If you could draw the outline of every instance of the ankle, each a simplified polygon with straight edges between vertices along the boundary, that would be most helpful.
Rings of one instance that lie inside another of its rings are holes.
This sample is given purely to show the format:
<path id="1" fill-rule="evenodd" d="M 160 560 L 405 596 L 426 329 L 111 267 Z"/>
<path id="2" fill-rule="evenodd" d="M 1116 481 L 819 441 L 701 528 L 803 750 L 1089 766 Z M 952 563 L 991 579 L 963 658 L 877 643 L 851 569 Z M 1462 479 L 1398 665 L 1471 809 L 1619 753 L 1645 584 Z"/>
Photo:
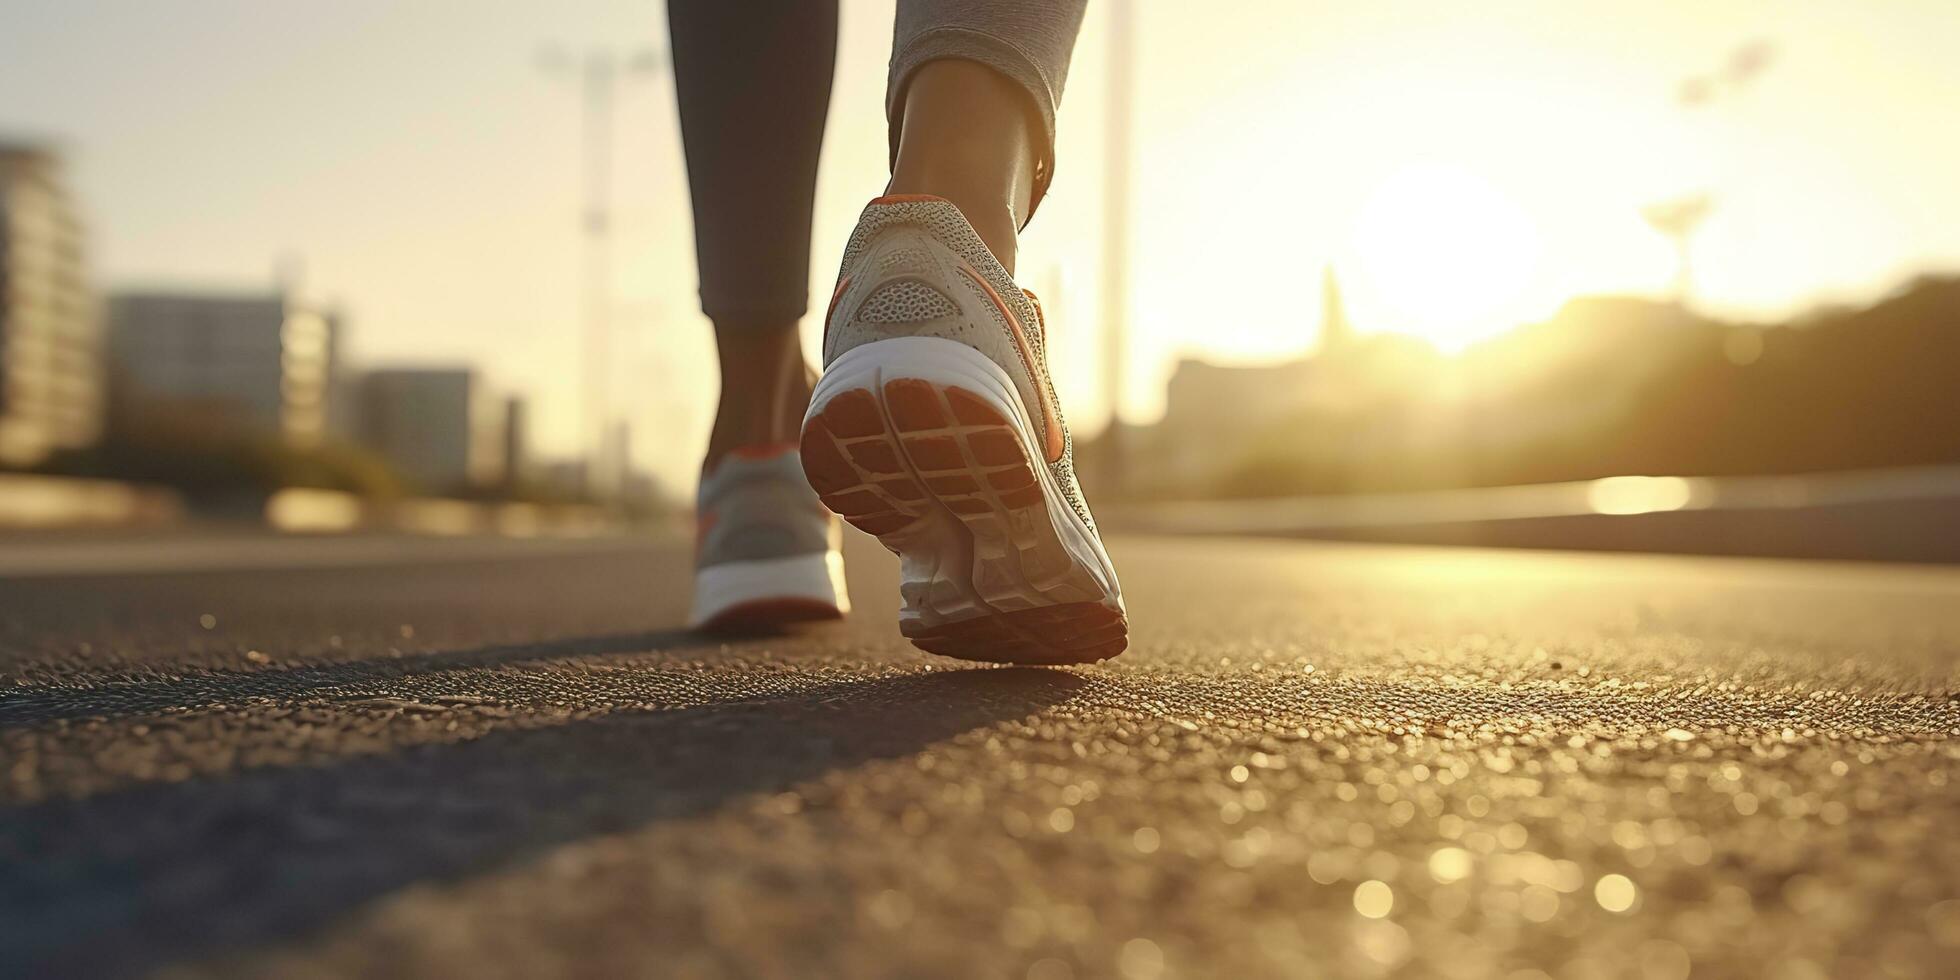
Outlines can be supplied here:
<path id="1" fill-rule="evenodd" d="M 794 323 L 759 328 L 757 324 L 735 324 L 717 321 L 717 346 L 721 371 L 721 391 L 703 470 L 712 468 L 728 451 L 745 446 L 795 442 L 812 387 L 814 373 L 803 356 L 799 335 Z"/>
<path id="2" fill-rule="evenodd" d="M 937 195 L 955 203 L 1010 274 L 1013 270 L 1018 232 L 1032 205 L 1038 126 L 1031 121 L 1026 94 L 1004 76 L 977 62 L 949 59 L 926 63 L 912 75 L 906 90 L 898 152 L 894 163 L 889 192 Z"/>

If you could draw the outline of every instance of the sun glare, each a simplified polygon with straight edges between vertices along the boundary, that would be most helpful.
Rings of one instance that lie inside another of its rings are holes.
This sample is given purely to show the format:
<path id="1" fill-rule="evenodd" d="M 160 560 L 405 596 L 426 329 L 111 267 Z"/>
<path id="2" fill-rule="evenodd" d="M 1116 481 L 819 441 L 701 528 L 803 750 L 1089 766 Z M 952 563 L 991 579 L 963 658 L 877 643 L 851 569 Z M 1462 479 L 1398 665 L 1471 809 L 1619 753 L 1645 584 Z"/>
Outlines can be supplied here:
<path id="1" fill-rule="evenodd" d="M 1359 211 L 1351 240 L 1363 286 L 1393 317 L 1380 327 L 1421 336 L 1444 351 L 1456 351 L 1514 325 L 1515 306 L 1531 283 L 1539 255 L 1539 233 L 1524 209 L 1486 181 L 1466 171 L 1439 165 L 1420 165 L 1398 171 L 1380 183 Z"/>

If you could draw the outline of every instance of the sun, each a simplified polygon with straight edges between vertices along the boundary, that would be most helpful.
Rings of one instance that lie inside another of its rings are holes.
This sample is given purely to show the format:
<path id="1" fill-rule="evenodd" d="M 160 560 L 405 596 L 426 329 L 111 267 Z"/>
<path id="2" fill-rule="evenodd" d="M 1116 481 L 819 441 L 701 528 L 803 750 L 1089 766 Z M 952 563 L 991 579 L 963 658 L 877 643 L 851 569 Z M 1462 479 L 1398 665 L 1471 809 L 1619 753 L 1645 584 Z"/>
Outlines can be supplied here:
<path id="1" fill-rule="evenodd" d="M 1372 192 L 1357 213 L 1351 242 L 1361 286 L 1388 317 L 1378 327 L 1422 336 L 1442 350 L 1454 352 L 1515 325 L 1516 307 L 1532 282 L 1540 252 L 1539 233 L 1526 211 L 1487 181 L 1465 170 L 1425 163 L 1392 173 Z"/>

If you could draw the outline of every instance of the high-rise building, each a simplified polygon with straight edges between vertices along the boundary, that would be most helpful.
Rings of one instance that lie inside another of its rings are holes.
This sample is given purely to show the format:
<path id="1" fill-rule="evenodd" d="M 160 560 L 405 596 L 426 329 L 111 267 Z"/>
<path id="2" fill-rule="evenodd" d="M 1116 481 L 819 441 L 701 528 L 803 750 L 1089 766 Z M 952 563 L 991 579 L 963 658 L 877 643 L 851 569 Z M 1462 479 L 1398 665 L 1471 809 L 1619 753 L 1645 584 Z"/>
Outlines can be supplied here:
<path id="1" fill-rule="evenodd" d="M 361 441 L 387 459 L 416 492 L 449 493 L 472 483 L 479 474 L 475 468 L 477 431 L 473 423 L 475 377 L 468 368 L 434 368 L 430 369 L 385 369 L 366 372 L 360 386 Z"/>
<path id="2" fill-rule="evenodd" d="M 503 403 L 501 435 L 502 477 L 505 490 L 513 490 L 525 484 L 530 474 L 528 418 L 527 403 L 523 397 L 514 395 L 506 398 Z"/>
<path id="3" fill-rule="evenodd" d="M 337 364 L 338 316 L 297 306 L 280 294 L 144 293 L 115 294 L 110 303 L 111 345 L 119 401 L 126 412 L 141 414 L 160 409 L 194 410 L 257 434 L 276 435 L 300 446 L 316 442 L 327 432 Z"/>
<path id="4" fill-rule="evenodd" d="M 98 310 L 84 271 L 84 235 L 72 201 L 62 181 L 60 159 L 46 148 L 0 144 L 0 465 L 33 465 L 55 450 L 91 445 L 99 436 L 103 411 L 103 370 Z"/>
<path id="5" fill-rule="evenodd" d="M 595 489 L 602 497 L 615 498 L 624 494 L 633 470 L 631 454 L 632 435 L 630 422 L 625 419 L 615 419 L 608 429 L 601 466 L 604 477 L 604 485 Z"/>

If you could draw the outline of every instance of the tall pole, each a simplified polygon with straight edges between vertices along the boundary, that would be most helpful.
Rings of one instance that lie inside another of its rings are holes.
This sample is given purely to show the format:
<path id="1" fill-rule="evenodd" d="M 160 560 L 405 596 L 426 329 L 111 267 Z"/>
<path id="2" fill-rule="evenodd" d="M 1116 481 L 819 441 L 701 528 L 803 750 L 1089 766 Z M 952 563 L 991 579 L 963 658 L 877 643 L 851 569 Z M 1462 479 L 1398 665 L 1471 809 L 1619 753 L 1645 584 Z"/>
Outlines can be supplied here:
<path id="1" fill-rule="evenodd" d="M 1132 166 L 1132 103 L 1134 83 L 1134 8 L 1131 0 L 1113 0 L 1110 8 L 1105 144 L 1103 278 L 1104 378 L 1109 420 L 1105 435 L 1107 481 L 1111 490 L 1120 493 L 1127 484 L 1127 462 L 1123 439 L 1123 405 L 1126 375 L 1126 334 L 1129 328 L 1129 256 L 1130 182 Z"/>
<path id="2" fill-rule="evenodd" d="M 623 52 L 595 46 L 575 60 L 561 46 L 549 45 L 540 51 L 539 68 L 561 76 L 577 71 L 581 97 L 581 232 L 582 238 L 580 316 L 582 323 L 582 440 L 587 451 L 586 485 L 595 495 L 606 496 L 625 476 L 616 472 L 609 439 L 613 291 L 612 244 L 613 238 L 612 185 L 615 94 L 618 83 L 632 76 L 663 70 L 665 59 L 649 48 Z"/>
<path id="3" fill-rule="evenodd" d="M 1707 193 L 1699 193 L 1642 208 L 1642 216 L 1655 230 L 1668 238 L 1676 250 L 1677 266 L 1674 287 L 1676 305 L 1686 311 L 1693 301 L 1692 237 L 1713 207 L 1713 200 Z"/>
<path id="4" fill-rule="evenodd" d="M 584 211 L 582 223 L 584 238 L 582 309 L 585 332 L 583 375 L 585 380 L 584 419 L 589 453 L 586 471 L 587 488 L 597 496 L 608 496 L 615 484 L 607 432 L 610 412 L 610 344 L 612 293 L 611 238 L 611 193 L 614 62 L 610 51 L 596 50 L 587 52 L 581 68 L 582 105 L 581 130 Z"/>

